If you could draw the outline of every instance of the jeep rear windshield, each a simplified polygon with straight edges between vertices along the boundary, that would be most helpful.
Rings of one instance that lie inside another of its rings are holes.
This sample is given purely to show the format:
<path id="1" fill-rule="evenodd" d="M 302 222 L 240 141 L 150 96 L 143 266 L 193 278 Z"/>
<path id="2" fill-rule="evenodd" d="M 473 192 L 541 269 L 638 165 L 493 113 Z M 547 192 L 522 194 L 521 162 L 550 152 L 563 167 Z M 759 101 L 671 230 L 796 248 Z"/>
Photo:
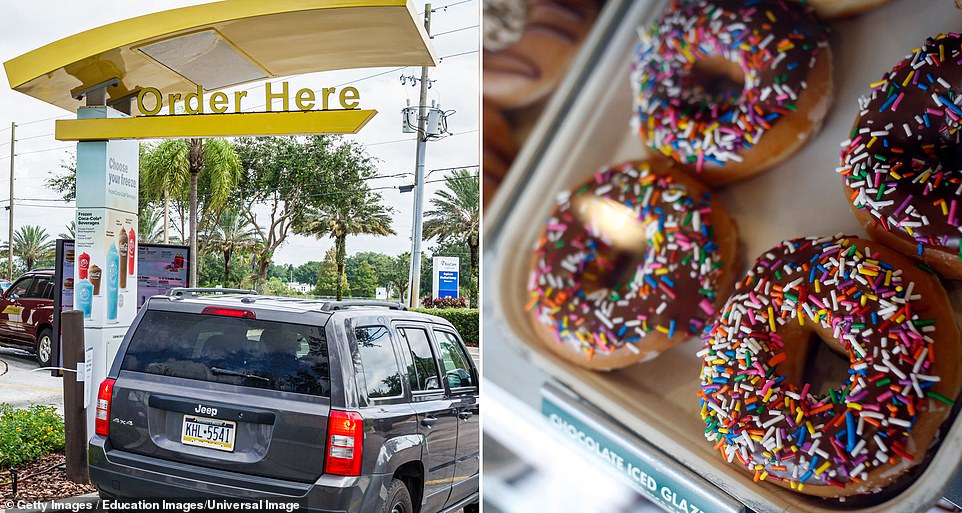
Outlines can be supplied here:
<path id="1" fill-rule="evenodd" d="M 121 366 L 122 370 L 314 395 L 328 397 L 330 393 L 330 381 L 328 351 L 323 329 L 315 326 L 231 317 L 153 310 L 146 312 L 132 337 Z"/>

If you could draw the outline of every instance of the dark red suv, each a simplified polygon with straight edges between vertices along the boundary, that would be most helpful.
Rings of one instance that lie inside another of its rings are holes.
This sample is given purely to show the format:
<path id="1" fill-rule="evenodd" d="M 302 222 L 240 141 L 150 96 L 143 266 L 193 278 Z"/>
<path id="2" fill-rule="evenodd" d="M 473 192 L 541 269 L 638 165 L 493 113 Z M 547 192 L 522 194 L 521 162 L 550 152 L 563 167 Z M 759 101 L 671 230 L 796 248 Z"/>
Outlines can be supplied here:
<path id="1" fill-rule="evenodd" d="M 26 347 L 33 350 L 41 366 L 49 366 L 52 352 L 52 325 L 55 281 L 53 269 L 39 269 L 28 272 L 14 282 L 0 297 L 0 345 L 22 348 Z"/>

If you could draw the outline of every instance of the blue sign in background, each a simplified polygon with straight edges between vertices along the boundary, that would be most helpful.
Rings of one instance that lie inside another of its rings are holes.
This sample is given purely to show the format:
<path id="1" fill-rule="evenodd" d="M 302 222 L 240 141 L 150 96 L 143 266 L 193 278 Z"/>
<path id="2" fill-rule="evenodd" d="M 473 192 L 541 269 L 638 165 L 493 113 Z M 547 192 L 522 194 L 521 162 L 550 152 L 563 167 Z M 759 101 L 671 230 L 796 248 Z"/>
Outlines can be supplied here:
<path id="1" fill-rule="evenodd" d="M 437 296 L 440 298 L 457 298 L 459 294 L 458 287 L 458 283 L 459 273 L 456 271 L 439 271 L 438 286 L 438 292 Z"/>

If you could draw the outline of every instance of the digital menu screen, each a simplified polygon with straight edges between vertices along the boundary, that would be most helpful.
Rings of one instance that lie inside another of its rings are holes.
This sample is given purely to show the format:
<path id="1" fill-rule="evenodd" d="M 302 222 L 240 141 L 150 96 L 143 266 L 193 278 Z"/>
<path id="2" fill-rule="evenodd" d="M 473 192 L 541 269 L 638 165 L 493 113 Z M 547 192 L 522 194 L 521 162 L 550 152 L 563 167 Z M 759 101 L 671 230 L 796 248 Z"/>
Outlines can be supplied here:
<path id="1" fill-rule="evenodd" d="M 147 298 L 156 295 L 165 295 L 172 287 L 189 287 L 189 252 L 187 246 L 178 246 L 147 244 L 141 244 L 138 248 L 139 265 L 138 270 L 138 286 L 137 290 L 138 300 L 137 304 L 138 308 L 144 304 Z"/>

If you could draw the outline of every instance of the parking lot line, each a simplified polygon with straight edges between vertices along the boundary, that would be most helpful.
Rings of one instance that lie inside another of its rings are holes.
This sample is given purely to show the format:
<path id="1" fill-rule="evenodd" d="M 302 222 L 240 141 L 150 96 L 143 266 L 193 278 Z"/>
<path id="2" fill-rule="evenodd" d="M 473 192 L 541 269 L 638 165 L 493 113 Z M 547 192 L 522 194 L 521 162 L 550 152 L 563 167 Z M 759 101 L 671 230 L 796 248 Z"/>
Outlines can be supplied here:
<path id="1" fill-rule="evenodd" d="M 24 389 L 40 391 L 51 392 L 61 392 L 61 389 L 53 389 L 41 387 L 37 387 L 25 385 L 21 385 L 5 383 L 0 383 L 0 387 L 10 387 Z"/>

